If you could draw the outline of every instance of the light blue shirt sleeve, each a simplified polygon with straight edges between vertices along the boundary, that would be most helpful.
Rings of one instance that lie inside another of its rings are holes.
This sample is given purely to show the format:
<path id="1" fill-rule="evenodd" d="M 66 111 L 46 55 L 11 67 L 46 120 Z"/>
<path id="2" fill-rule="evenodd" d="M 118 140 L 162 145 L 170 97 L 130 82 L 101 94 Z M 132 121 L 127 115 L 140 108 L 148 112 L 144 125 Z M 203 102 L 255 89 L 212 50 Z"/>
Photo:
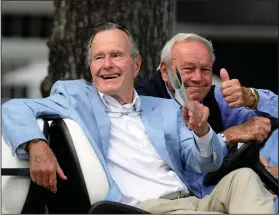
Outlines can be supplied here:
<path id="1" fill-rule="evenodd" d="M 221 115 L 223 121 L 224 129 L 227 129 L 233 126 L 241 124 L 245 122 L 255 116 L 261 116 L 262 112 L 272 117 L 278 118 L 278 95 L 274 94 L 274 93 L 268 90 L 256 89 L 259 94 L 260 98 L 259 102 L 255 111 L 247 108 L 230 108 L 225 100 L 222 95 L 221 91 L 219 87 L 215 87 L 215 97 L 220 109 Z"/>
<path id="2" fill-rule="evenodd" d="M 264 113 L 271 115 L 270 116 L 278 119 L 278 95 L 277 95 L 271 91 L 267 90 L 259 89 L 257 89 L 260 99 L 258 104 L 257 107 L 256 111 L 255 111 L 257 115 L 261 115 L 259 114 Z"/>
<path id="3" fill-rule="evenodd" d="M 223 125 L 225 130 L 233 126 L 235 126 L 243 123 L 255 116 L 261 116 L 263 113 L 272 117 L 278 118 L 278 95 L 277 95 L 272 92 L 268 90 L 257 89 L 258 94 L 259 92 L 260 99 L 256 110 L 252 110 L 247 108 L 230 108 L 225 100 L 222 95 L 221 91 L 219 87 L 215 86 L 215 92 L 214 90 L 215 97 L 220 109 L 222 120 Z M 228 152 L 228 149 L 219 133 L 217 136 L 223 147 L 223 152 L 225 156 Z"/>

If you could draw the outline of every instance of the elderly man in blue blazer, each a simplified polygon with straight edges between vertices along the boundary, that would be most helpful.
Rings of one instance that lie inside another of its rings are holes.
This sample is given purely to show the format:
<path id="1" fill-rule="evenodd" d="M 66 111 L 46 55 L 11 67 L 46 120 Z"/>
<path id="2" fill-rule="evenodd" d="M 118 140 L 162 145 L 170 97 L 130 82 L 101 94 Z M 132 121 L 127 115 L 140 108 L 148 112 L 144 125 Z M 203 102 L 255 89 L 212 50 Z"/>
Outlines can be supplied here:
<path id="1" fill-rule="evenodd" d="M 43 99 L 21 99 L 13 100 L 3 105 L 2 110 L 3 137 L 7 144 L 11 145 L 13 153 L 24 159 L 29 158 L 31 177 L 34 182 L 56 193 L 56 174 L 64 180 L 68 180 L 48 145 L 47 141 L 38 127 L 36 121 L 36 117 L 69 118 L 75 120 L 83 129 L 100 160 L 108 178 L 110 189 L 105 199 L 139 207 L 152 213 L 183 213 L 197 211 L 206 211 L 226 213 L 274 213 L 273 202 L 273 196 L 266 190 L 258 176 L 250 169 L 241 169 L 230 173 L 221 180 L 210 195 L 202 199 L 191 196 L 191 190 L 185 184 L 183 177 L 183 171 L 204 172 L 215 171 L 221 164 L 223 159 L 222 146 L 207 121 L 209 114 L 208 108 L 198 102 L 190 101 L 188 107 L 182 107 L 182 112 L 172 100 L 140 96 L 135 92 L 133 81 L 140 69 L 141 59 L 136 45 L 130 33 L 121 27 L 113 23 L 104 23 L 97 26 L 88 46 L 88 59 L 93 80 L 93 84 L 82 80 L 58 82 L 54 85 L 50 97 Z"/>

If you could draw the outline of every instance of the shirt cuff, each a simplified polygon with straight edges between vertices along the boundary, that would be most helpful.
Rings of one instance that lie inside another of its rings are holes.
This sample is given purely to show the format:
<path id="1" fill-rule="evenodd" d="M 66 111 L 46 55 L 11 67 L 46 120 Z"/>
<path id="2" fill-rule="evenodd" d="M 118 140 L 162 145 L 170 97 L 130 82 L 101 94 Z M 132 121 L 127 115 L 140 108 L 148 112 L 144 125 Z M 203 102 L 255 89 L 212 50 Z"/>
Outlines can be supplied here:
<path id="1" fill-rule="evenodd" d="M 18 158 L 28 159 L 29 157 L 29 155 L 27 151 L 25 150 L 27 143 L 26 143 L 19 145 L 17 149 L 16 150 L 16 154 Z"/>
<path id="2" fill-rule="evenodd" d="M 201 137 L 198 137 L 193 131 L 194 136 L 198 149 L 199 150 L 202 157 L 208 157 L 212 155 L 212 145 L 211 140 L 213 135 L 213 131 L 210 125 L 209 126 L 210 128 L 208 133 Z"/>

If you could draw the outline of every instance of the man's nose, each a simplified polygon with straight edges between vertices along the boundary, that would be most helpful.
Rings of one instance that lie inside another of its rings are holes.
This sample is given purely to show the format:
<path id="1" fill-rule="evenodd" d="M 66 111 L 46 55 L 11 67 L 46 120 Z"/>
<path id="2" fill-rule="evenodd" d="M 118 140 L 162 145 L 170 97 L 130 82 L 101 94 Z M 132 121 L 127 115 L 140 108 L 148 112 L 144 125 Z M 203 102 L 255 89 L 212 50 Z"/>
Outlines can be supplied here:
<path id="1" fill-rule="evenodd" d="M 104 59 L 103 68 L 108 68 L 112 67 L 112 60 L 110 56 L 106 56 Z"/>
<path id="2" fill-rule="evenodd" d="M 193 81 L 200 82 L 202 79 L 202 74 L 200 69 L 196 69 L 193 73 L 191 79 Z"/>

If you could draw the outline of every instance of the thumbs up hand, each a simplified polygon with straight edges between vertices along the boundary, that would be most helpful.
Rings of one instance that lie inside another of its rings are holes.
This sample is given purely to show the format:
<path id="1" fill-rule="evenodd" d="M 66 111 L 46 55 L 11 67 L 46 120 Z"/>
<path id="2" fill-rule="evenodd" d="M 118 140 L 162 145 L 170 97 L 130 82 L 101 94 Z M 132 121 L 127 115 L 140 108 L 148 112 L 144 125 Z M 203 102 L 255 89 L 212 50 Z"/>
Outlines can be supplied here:
<path id="1" fill-rule="evenodd" d="M 226 69 L 222 68 L 220 71 L 220 75 L 222 83 L 221 84 L 221 91 L 224 98 L 230 107 L 233 108 L 243 107 L 244 106 L 249 107 L 253 105 L 253 100 L 251 100 L 253 96 L 251 98 L 251 93 L 249 89 L 242 86 L 238 79 L 230 79 L 229 75 Z"/>

